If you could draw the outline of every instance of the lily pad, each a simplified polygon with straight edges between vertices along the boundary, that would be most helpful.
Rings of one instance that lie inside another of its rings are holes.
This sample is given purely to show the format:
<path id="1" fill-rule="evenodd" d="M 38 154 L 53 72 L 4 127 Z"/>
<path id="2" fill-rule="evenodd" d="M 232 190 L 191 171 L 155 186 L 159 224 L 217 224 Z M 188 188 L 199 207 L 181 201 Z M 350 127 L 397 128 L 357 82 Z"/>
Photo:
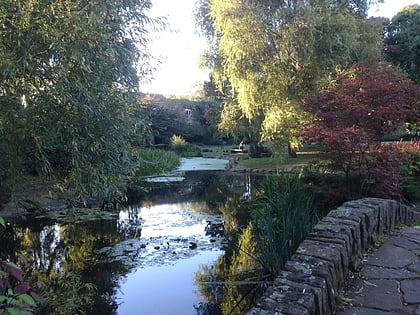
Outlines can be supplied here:
<path id="1" fill-rule="evenodd" d="M 227 241 L 224 238 L 210 239 L 198 235 L 198 236 L 186 238 L 169 238 L 163 237 L 151 238 L 147 240 L 143 239 L 129 239 L 119 243 L 113 247 L 105 247 L 96 251 L 97 253 L 101 255 L 104 262 L 118 262 L 130 268 L 138 267 L 142 268 L 154 266 L 161 266 L 174 265 L 177 261 L 194 256 L 204 250 L 220 250 L 222 243 Z"/>
<path id="2" fill-rule="evenodd" d="M 61 224 L 76 223 L 80 223 L 89 221 L 104 220 L 110 220 L 118 218 L 118 213 L 115 213 L 107 211 L 102 211 L 96 208 L 70 208 L 65 210 L 59 211 L 51 211 L 40 214 L 34 217 L 40 219 L 49 219 Z"/>

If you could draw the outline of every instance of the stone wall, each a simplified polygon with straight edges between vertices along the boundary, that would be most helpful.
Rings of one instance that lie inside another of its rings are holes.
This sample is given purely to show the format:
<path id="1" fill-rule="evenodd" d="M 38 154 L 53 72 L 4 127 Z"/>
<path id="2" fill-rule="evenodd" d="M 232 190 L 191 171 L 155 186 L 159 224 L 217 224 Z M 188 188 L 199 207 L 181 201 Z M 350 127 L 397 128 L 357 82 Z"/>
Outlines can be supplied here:
<path id="1" fill-rule="evenodd" d="M 255 307 L 249 311 L 247 315 L 262 314 L 294 314 L 298 315 L 309 314 L 333 314 L 335 309 L 335 291 L 342 286 L 349 269 L 354 270 L 361 260 L 363 251 L 372 246 L 374 234 L 380 234 L 399 223 L 408 224 L 420 218 L 420 211 L 410 208 L 396 201 L 376 198 L 366 198 L 345 203 L 340 207 L 332 211 L 317 224 L 314 229 L 301 244 L 295 253 L 285 265 L 284 270 L 275 280 L 273 284 L 257 302 Z"/>

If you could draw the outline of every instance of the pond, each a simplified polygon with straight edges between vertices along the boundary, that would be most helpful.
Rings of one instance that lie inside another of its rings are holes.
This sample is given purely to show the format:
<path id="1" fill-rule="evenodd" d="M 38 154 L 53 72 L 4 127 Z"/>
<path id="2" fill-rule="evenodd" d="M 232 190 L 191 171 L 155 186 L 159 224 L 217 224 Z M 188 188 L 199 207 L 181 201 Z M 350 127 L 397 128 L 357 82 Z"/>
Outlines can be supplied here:
<path id="1" fill-rule="evenodd" d="M 87 309 L 88 314 L 182 314 L 241 314 L 246 306 L 255 296 L 260 277 L 255 271 L 257 265 L 252 256 L 252 244 L 246 244 L 250 240 L 237 232 L 246 227 L 249 220 L 249 210 L 246 204 L 255 194 L 263 181 L 264 177 L 241 174 L 230 174 L 220 170 L 224 165 L 201 159 L 185 160 L 176 172 L 167 176 L 151 178 L 140 182 L 129 192 L 130 198 L 126 206 L 117 213 L 94 211 L 90 209 L 76 209 L 30 218 L 26 221 L 16 222 L 8 232 L 10 241 L 1 249 L 10 252 L 20 252 L 29 260 L 32 279 L 41 279 L 45 282 L 53 281 L 57 284 L 64 273 L 78 274 L 83 282 L 93 283 L 97 288 L 94 294 L 94 305 Z M 57 300 L 63 298 L 62 304 L 67 303 L 65 291 L 76 295 L 82 293 L 69 285 L 54 285 Z"/>

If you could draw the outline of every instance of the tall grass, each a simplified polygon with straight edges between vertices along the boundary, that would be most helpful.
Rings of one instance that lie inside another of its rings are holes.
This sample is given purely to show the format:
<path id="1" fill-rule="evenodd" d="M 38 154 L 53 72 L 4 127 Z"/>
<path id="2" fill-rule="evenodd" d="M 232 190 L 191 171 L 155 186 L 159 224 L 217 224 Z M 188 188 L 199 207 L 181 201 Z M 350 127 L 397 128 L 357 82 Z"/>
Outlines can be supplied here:
<path id="1" fill-rule="evenodd" d="M 174 169 L 180 165 L 180 158 L 175 152 L 171 151 L 167 151 L 159 149 L 142 149 L 138 151 L 139 164 L 135 174 L 137 178 L 138 177 L 146 176 L 163 174 L 170 171 Z"/>
<path id="2" fill-rule="evenodd" d="M 412 141 L 408 143 L 402 143 L 398 145 L 400 150 L 403 155 L 403 163 L 401 167 L 401 174 L 403 178 L 403 182 L 402 187 L 404 196 L 406 200 L 413 201 L 420 201 L 420 141 Z"/>
<path id="3" fill-rule="evenodd" d="M 258 246 L 259 251 L 258 260 L 266 270 L 272 274 L 278 274 L 286 261 L 288 260 L 313 227 L 318 220 L 317 214 L 315 210 L 312 194 L 305 190 L 300 178 L 300 174 L 290 174 L 279 177 L 268 178 L 264 186 L 263 195 L 259 198 L 257 207 L 253 212 L 252 221 L 254 226 L 253 233 Z"/>

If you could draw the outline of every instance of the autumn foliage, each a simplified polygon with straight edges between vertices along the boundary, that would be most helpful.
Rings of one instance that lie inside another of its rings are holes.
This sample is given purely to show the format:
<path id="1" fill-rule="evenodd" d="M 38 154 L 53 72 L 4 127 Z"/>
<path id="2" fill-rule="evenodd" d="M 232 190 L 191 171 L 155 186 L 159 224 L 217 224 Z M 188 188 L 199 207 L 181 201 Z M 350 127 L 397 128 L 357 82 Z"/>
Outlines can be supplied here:
<path id="1" fill-rule="evenodd" d="M 341 171 L 345 174 L 346 182 L 352 189 L 357 188 L 359 194 L 389 197 L 398 195 L 401 179 L 399 170 L 403 160 L 403 154 L 398 146 L 385 145 L 381 144 L 382 137 L 403 126 L 405 122 L 420 121 L 419 112 L 420 87 L 397 75 L 392 66 L 384 65 L 379 62 L 372 62 L 368 64 L 357 64 L 347 71 L 342 73 L 327 87 L 326 91 L 314 97 L 303 99 L 302 107 L 313 115 L 312 124 L 301 133 L 308 141 L 321 143 L 327 155 L 329 162 L 329 167 L 336 171 Z"/>

